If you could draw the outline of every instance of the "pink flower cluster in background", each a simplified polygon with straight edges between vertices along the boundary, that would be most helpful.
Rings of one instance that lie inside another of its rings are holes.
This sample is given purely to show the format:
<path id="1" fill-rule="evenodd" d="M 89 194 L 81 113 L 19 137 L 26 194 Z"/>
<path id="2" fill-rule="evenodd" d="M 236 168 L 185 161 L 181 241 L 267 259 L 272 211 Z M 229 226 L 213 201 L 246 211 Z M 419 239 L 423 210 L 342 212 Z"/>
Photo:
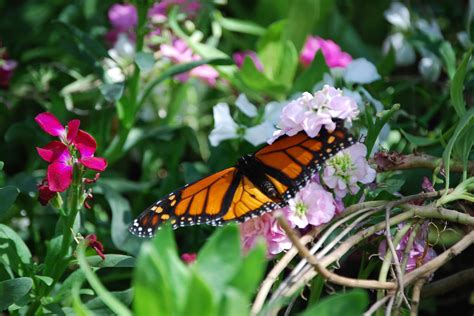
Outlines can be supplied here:
<path id="1" fill-rule="evenodd" d="M 164 0 L 154 4 L 148 11 L 148 16 L 151 20 L 152 23 L 162 23 L 167 20 L 167 15 L 170 8 L 174 5 L 180 6 L 180 11 L 186 14 L 189 19 L 195 17 L 201 7 L 200 1 L 184 0 Z"/>
<path id="2" fill-rule="evenodd" d="M 408 258 L 406 267 L 406 271 L 409 272 L 422 265 L 428 262 L 437 256 L 436 252 L 429 245 L 427 242 L 428 234 L 428 226 L 425 222 L 418 231 L 414 241 L 412 249 L 408 252 Z M 396 250 L 399 262 L 402 262 L 412 229 L 410 229 L 403 237 L 399 244 L 396 246 Z M 386 240 L 383 240 L 379 246 L 379 255 L 382 260 L 385 256 L 387 249 Z M 401 228 L 406 224 L 399 224 L 398 227 Z"/>
<path id="3" fill-rule="evenodd" d="M 290 102 L 283 108 L 279 125 L 281 129 L 275 137 L 285 134 L 292 136 L 303 130 L 311 137 L 315 137 L 323 127 L 330 131 L 334 130 L 336 125 L 333 119 L 341 119 L 350 123 L 358 116 L 359 112 L 356 101 L 352 98 L 343 95 L 342 90 L 326 85 L 322 89 L 313 95 L 307 92 L 303 93 L 302 97 Z"/>
<path id="4" fill-rule="evenodd" d="M 1 43 L 0 45 L 0 88 L 6 89 L 9 87 L 11 79 L 17 66 L 17 62 L 15 60 L 9 59 L 6 49 L 1 47 Z"/>
<path id="5" fill-rule="evenodd" d="M 324 57 L 327 65 L 331 68 L 338 67 L 345 67 L 352 61 L 352 57 L 347 53 L 342 51 L 340 47 L 332 40 L 326 40 L 320 37 L 309 36 L 306 41 L 300 55 L 300 62 L 305 66 L 309 66 L 317 53 L 320 49 Z"/>
<path id="6" fill-rule="evenodd" d="M 53 196 L 55 192 L 64 192 L 72 183 L 74 163 L 89 169 L 101 172 L 105 170 L 107 166 L 106 159 L 94 156 L 97 146 L 95 139 L 88 133 L 79 129 L 80 121 L 76 119 L 70 121 L 65 128 L 54 115 L 47 112 L 36 115 L 35 120 L 45 132 L 52 136 L 58 137 L 60 141 L 52 141 L 43 148 L 37 147 L 37 151 L 41 158 L 50 163 L 47 170 L 47 177 L 39 187 L 39 200 L 45 206 Z"/>
<path id="7" fill-rule="evenodd" d="M 109 44 L 113 46 L 119 38 L 119 34 L 126 34 L 129 39 L 133 42 L 135 41 L 135 29 L 137 25 L 138 19 L 137 11 L 134 5 L 130 4 L 117 4 L 112 5 L 108 12 L 108 17 L 112 28 L 106 35 L 106 39 Z"/>

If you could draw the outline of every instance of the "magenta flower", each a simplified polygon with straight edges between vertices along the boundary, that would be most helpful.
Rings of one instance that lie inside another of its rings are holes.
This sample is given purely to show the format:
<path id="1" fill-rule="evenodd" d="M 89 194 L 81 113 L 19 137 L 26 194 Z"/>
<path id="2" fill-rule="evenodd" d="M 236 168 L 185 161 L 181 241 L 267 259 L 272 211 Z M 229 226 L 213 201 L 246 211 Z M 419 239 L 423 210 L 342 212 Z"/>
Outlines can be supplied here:
<path id="1" fill-rule="evenodd" d="M 130 4 L 120 4 L 116 3 L 109 8 L 108 14 L 109 20 L 112 26 L 117 30 L 121 32 L 126 32 L 134 28 L 137 24 L 138 18 L 136 9 L 134 5 Z"/>
<path id="2" fill-rule="evenodd" d="M 243 64 L 246 57 L 249 57 L 253 62 L 255 66 L 259 71 L 263 71 L 263 66 L 260 60 L 255 52 L 250 50 L 245 50 L 247 51 L 240 51 L 233 54 L 233 59 L 237 67 L 241 68 Z"/>
<path id="3" fill-rule="evenodd" d="M 190 265 L 195 262 L 197 258 L 197 254 L 195 253 L 183 253 L 181 256 L 181 260 L 188 265 Z"/>
<path id="4" fill-rule="evenodd" d="M 283 230 L 279 225 L 277 221 L 269 212 L 259 217 L 248 220 L 240 225 L 241 242 L 244 252 L 249 251 L 255 244 L 258 238 L 262 238 L 263 237 L 267 245 L 267 255 L 270 257 L 290 248 L 291 248 L 291 242 L 288 238 Z"/>
<path id="5" fill-rule="evenodd" d="M 89 247 L 95 250 L 95 251 L 104 261 L 106 258 L 104 252 L 104 248 L 101 242 L 97 240 L 97 238 L 95 234 L 88 234 L 85 239 L 88 247 Z"/>
<path id="6" fill-rule="evenodd" d="M 366 159 L 367 149 L 365 145 L 361 143 L 358 143 L 340 152 L 326 162 L 327 164 L 323 172 L 322 178 L 328 187 L 334 190 L 336 197 L 343 198 L 348 193 L 355 194 L 360 190 L 358 183 L 368 184 L 374 181 L 376 174 L 375 170 L 370 167 Z"/>
<path id="7" fill-rule="evenodd" d="M 289 200 L 289 207 L 285 208 L 285 212 L 287 216 L 288 221 L 299 228 L 304 228 L 310 225 L 317 226 L 329 222 L 334 217 L 336 208 L 335 207 L 335 202 L 332 194 L 327 191 L 319 184 L 311 181 L 306 187 L 302 189 L 296 194 L 294 198 Z"/>
<path id="8" fill-rule="evenodd" d="M 301 63 L 305 66 L 309 66 L 314 58 L 316 53 L 321 50 L 324 57 L 327 65 L 331 68 L 338 67 L 345 67 L 352 61 L 352 57 L 348 53 L 341 51 L 341 49 L 334 41 L 330 40 L 326 40 L 322 38 L 318 37 L 309 36 L 306 41 L 300 55 L 300 59 Z"/>
<path id="9" fill-rule="evenodd" d="M 0 88 L 2 88 L 6 89 L 9 87 L 11 79 L 14 73 L 14 71 L 17 66 L 17 62 L 13 60 L 2 60 L 0 57 Z"/>
<path id="10" fill-rule="evenodd" d="M 47 179 L 43 179 L 42 183 L 37 185 L 38 189 L 38 201 L 39 201 L 41 205 L 46 206 L 49 202 L 57 193 L 58 192 L 51 191 L 48 184 Z"/>
<path id="11" fill-rule="evenodd" d="M 193 17 L 198 13 L 201 6 L 200 1 L 178 0 L 164 0 L 156 3 L 149 9 L 148 13 L 148 17 L 151 19 L 152 23 L 162 23 L 166 21 L 169 8 L 174 5 L 179 5 L 181 12 L 185 13 L 189 18 Z"/>
<path id="12" fill-rule="evenodd" d="M 406 267 L 406 271 L 409 272 L 422 265 L 428 262 L 437 256 L 436 252 L 427 243 L 428 227 L 426 221 L 420 228 L 415 238 L 412 248 L 408 254 L 407 264 Z M 403 237 L 399 244 L 396 247 L 396 251 L 399 261 L 402 262 L 403 258 L 412 230 L 411 228 Z M 382 260 L 386 253 L 386 240 L 382 240 L 379 246 L 379 255 Z M 402 228 L 405 224 L 400 223 L 397 227 Z"/>
<path id="13" fill-rule="evenodd" d="M 73 166 L 76 162 L 88 168 L 97 171 L 104 171 L 107 165 L 106 159 L 94 156 L 97 145 L 93 137 L 85 131 L 79 130 L 80 120 L 71 120 L 65 128 L 53 114 L 47 112 L 37 115 L 35 120 L 45 132 L 53 136 L 59 137 L 60 141 L 52 141 L 43 148 L 37 147 L 38 154 L 46 161 L 50 164 L 47 171 L 47 180 L 49 190 L 55 192 L 62 192 L 68 188 L 72 182 Z"/>

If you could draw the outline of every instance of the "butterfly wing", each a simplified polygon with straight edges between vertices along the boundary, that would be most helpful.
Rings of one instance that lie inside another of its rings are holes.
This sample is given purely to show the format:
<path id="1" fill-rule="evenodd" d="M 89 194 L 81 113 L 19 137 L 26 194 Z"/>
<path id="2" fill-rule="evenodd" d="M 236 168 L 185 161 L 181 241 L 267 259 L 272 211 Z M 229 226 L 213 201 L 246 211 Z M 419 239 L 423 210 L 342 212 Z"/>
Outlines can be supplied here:
<path id="1" fill-rule="evenodd" d="M 181 188 L 171 193 L 166 197 L 156 202 L 139 215 L 129 227 L 130 232 L 140 237 L 152 237 L 157 227 L 166 222 L 170 222 L 174 228 L 199 224 L 204 224 L 219 225 L 219 219 L 229 208 L 233 200 L 234 194 L 240 181 L 240 176 L 236 168 L 232 167 L 213 174 L 209 176 Z"/>

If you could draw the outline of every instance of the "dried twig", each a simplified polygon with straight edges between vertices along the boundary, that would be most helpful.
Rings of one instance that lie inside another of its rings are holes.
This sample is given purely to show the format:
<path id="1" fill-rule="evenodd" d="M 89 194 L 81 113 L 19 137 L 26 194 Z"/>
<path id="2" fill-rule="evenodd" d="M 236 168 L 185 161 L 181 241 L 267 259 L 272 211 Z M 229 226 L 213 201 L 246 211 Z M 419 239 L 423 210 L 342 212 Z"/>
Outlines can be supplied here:
<path id="1" fill-rule="evenodd" d="M 411 302 L 412 304 L 412 308 L 410 314 L 410 316 L 417 316 L 418 314 L 418 306 L 419 308 L 421 290 L 426 281 L 426 279 L 422 278 L 416 281 L 413 287 L 412 294 L 412 298 Z"/>
<path id="2" fill-rule="evenodd" d="M 389 295 L 385 296 L 381 299 L 375 302 L 363 315 L 364 316 L 370 316 L 374 313 L 386 303 L 393 295 Z"/>
<path id="3" fill-rule="evenodd" d="M 424 286 L 421 295 L 422 298 L 426 298 L 438 296 L 442 295 L 456 288 L 461 287 L 465 285 L 474 283 L 474 268 L 470 268 L 457 273 Z"/>

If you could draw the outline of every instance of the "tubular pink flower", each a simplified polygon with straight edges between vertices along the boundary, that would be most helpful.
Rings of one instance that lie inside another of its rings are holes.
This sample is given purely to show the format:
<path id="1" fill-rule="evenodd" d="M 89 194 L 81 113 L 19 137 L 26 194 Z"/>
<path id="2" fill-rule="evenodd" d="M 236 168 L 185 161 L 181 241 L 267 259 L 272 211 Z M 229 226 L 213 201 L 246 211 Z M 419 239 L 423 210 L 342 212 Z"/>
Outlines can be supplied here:
<path id="1" fill-rule="evenodd" d="M 120 31 L 124 32 L 134 28 L 137 24 L 138 19 L 136 7 L 131 4 L 115 4 L 111 6 L 108 12 L 109 21 L 113 27 Z"/>
<path id="2" fill-rule="evenodd" d="M 348 53 L 341 51 L 340 47 L 332 40 L 325 40 L 324 38 L 309 36 L 306 41 L 300 55 L 300 59 L 301 63 L 305 66 L 309 66 L 314 58 L 315 54 L 320 50 L 321 50 L 324 57 L 327 65 L 331 68 L 338 67 L 345 67 L 352 61 L 352 57 Z"/>

